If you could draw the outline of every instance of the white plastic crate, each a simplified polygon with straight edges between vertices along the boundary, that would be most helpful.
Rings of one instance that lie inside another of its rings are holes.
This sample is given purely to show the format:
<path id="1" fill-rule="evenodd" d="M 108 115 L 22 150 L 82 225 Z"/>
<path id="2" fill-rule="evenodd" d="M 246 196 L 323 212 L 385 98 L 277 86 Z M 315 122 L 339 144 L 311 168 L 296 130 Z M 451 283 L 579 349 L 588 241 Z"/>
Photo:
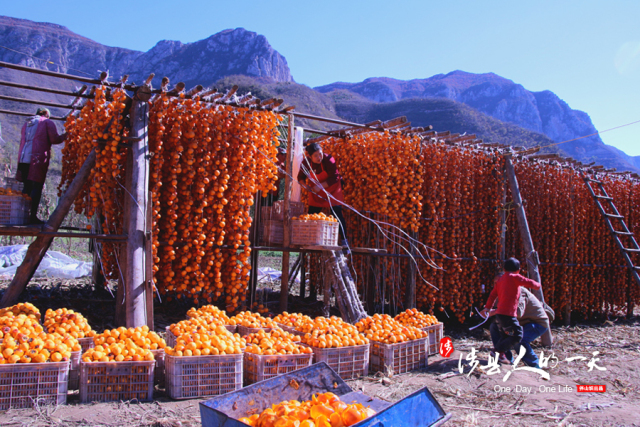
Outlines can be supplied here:
<path id="1" fill-rule="evenodd" d="M 81 357 L 82 351 L 71 351 L 69 374 L 68 385 L 68 390 L 78 390 L 79 386 L 79 365 Z"/>
<path id="2" fill-rule="evenodd" d="M 157 349 L 155 350 L 150 350 L 154 356 L 155 360 L 154 377 L 154 384 L 164 385 L 165 381 L 165 367 L 164 365 L 165 353 L 164 349 Z"/>
<path id="3" fill-rule="evenodd" d="M 266 220 L 261 222 L 260 236 L 260 240 L 263 244 L 268 245 L 282 245 L 284 240 L 284 226 L 282 220 Z"/>
<path id="4" fill-rule="evenodd" d="M 177 337 L 170 331 L 170 327 L 168 325 L 165 329 L 165 341 L 166 345 L 170 347 L 174 347 L 177 343 Z M 225 325 L 225 327 L 228 331 L 232 333 L 236 333 L 237 329 L 237 325 Z"/>
<path id="5" fill-rule="evenodd" d="M 86 337 L 84 338 L 78 338 L 77 340 L 81 347 L 81 352 L 83 353 L 87 351 L 88 349 L 96 347 L 92 337 Z"/>
<path id="6" fill-rule="evenodd" d="M 370 347 L 369 344 L 337 348 L 324 348 L 312 347 L 315 359 L 314 363 L 325 362 L 343 379 L 348 380 L 368 375 L 369 365 Z"/>
<path id="7" fill-rule="evenodd" d="M 338 222 L 319 220 L 292 220 L 291 244 L 305 246 L 336 246 L 338 242 L 338 235 L 339 227 Z"/>
<path id="8" fill-rule="evenodd" d="M 242 325 L 237 325 L 237 333 L 242 337 L 253 333 L 257 333 L 261 331 L 267 332 L 271 332 L 273 328 L 270 327 L 258 328 L 247 327 Z"/>
<path id="9" fill-rule="evenodd" d="M 80 399 L 82 403 L 95 402 L 106 402 L 135 400 L 142 401 L 151 401 L 153 397 L 155 361 L 103 362 L 88 362 L 80 361 Z"/>
<path id="10" fill-rule="evenodd" d="M 390 370 L 394 374 L 399 374 L 427 367 L 427 359 L 426 348 L 428 337 L 410 341 L 392 344 L 386 344 L 374 341 L 370 341 L 370 371 L 373 373 L 381 372 L 386 373 Z"/>
<path id="11" fill-rule="evenodd" d="M 427 355 L 434 355 L 439 353 L 439 343 L 443 336 L 443 323 L 438 323 L 421 329 L 429 334 L 428 336 L 427 349 Z"/>
<path id="12" fill-rule="evenodd" d="M 5 177 L 4 180 L 5 183 L 4 188 L 9 188 L 15 191 L 17 191 L 22 192 L 22 191 L 24 187 L 24 183 L 16 180 L 15 178 L 9 177 Z"/>
<path id="13" fill-rule="evenodd" d="M 275 202 L 272 207 L 262 207 L 261 212 L 261 221 L 273 220 L 282 222 L 284 219 L 284 201 L 280 200 Z M 305 207 L 304 203 L 300 202 L 296 202 L 290 201 L 290 214 L 292 218 L 304 214 Z"/>
<path id="14" fill-rule="evenodd" d="M 6 410 L 10 408 L 25 408 L 32 407 L 34 403 L 45 404 L 64 405 L 67 401 L 69 371 L 70 361 L 58 362 L 35 363 L 21 364 L 0 364 L 0 410 Z"/>
<path id="15" fill-rule="evenodd" d="M 312 365 L 313 353 L 304 354 L 282 355 L 262 355 L 245 352 L 244 359 L 243 370 L 246 385 L 258 382 L 297 370 Z"/>
<path id="16" fill-rule="evenodd" d="M 210 356 L 175 356 L 165 355 L 165 373 L 166 393 L 173 399 L 186 399 L 218 395 L 237 390 L 242 387 L 243 371 L 243 354 Z"/>
<path id="17" fill-rule="evenodd" d="M 24 225 L 28 222 L 30 210 L 30 202 L 21 196 L 14 196 L 0 195 L 0 225 Z"/>

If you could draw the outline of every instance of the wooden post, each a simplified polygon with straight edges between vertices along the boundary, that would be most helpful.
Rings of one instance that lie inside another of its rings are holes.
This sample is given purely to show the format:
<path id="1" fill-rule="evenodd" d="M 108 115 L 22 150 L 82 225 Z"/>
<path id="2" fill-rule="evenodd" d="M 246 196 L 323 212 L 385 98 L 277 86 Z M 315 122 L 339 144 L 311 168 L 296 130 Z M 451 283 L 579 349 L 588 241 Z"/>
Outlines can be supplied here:
<path id="1" fill-rule="evenodd" d="M 152 192 L 148 190 L 147 199 L 146 222 L 145 245 L 145 263 L 146 289 L 145 293 L 146 299 L 146 324 L 152 332 L 154 329 L 154 295 L 153 290 L 154 286 L 153 275 L 153 262 L 152 233 L 153 216 L 152 207 Z"/>
<path id="2" fill-rule="evenodd" d="M 520 192 L 513 164 L 511 158 L 511 152 L 504 155 L 505 163 L 506 173 L 516 210 L 520 233 L 526 255 L 527 271 L 529 278 L 541 284 L 538 254 L 535 252 Z M 553 340 L 550 330 L 548 330 L 541 337 L 542 344 L 545 346 L 552 346 Z M 532 292 L 540 301 L 544 306 L 544 296 L 541 288 L 538 290 L 532 290 Z"/>
<path id="3" fill-rule="evenodd" d="M 409 254 L 413 257 L 408 259 L 409 264 L 407 281 L 406 285 L 405 294 L 405 309 L 410 309 L 416 307 L 416 277 L 417 269 L 416 248 L 412 241 L 409 241 Z M 417 233 L 413 231 L 408 232 L 410 239 L 415 240 L 417 239 Z M 400 263 L 403 261 L 399 261 Z"/>
<path id="4" fill-rule="evenodd" d="M 132 140 L 129 155 L 132 159 L 131 168 L 127 170 L 127 174 L 131 174 L 131 185 L 126 193 L 124 209 L 129 213 L 128 222 L 124 224 L 128 235 L 126 247 L 127 264 L 124 276 L 125 305 L 126 309 L 126 327 L 133 327 L 147 325 L 146 301 L 147 281 L 145 263 L 147 220 L 147 212 L 149 185 L 148 127 L 149 117 L 149 107 L 147 102 L 151 96 L 151 88 L 147 83 L 139 88 L 134 97 L 131 112 L 131 136 L 138 139 Z"/>
<path id="5" fill-rule="evenodd" d="M 254 248 L 260 245 L 259 238 L 260 233 L 259 231 L 262 226 L 262 219 L 261 215 L 262 207 L 262 199 L 260 191 L 254 197 L 254 220 L 252 223 L 252 227 L 250 231 L 251 252 L 250 257 L 251 266 L 248 290 L 249 295 L 245 303 L 250 310 L 255 299 L 255 294 L 257 286 L 259 263 L 259 251 Z"/>
<path id="6" fill-rule="evenodd" d="M 504 263 L 506 256 L 506 214 L 507 192 L 507 184 L 506 175 L 503 178 L 503 190 L 501 208 L 499 213 L 500 233 L 500 239 L 499 258 L 502 263 Z"/>
<path id="7" fill-rule="evenodd" d="M 290 200 L 293 184 L 291 175 L 293 169 L 292 165 L 294 152 L 293 150 L 294 132 L 294 118 L 293 114 L 289 113 L 288 118 L 287 147 L 285 168 L 286 168 L 283 211 L 284 233 L 283 244 L 284 248 L 289 248 L 291 241 L 291 223 Z M 286 311 L 288 306 L 289 286 L 289 261 L 290 255 L 288 251 L 284 251 L 282 258 L 282 274 L 281 278 L 280 311 Z"/>
<path id="8" fill-rule="evenodd" d="M 16 303 L 20 295 L 24 290 L 32 277 L 51 244 L 53 236 L 39 236 L 30 244 L 22 264 L 18 267 L 13 279 L 4 294 L 0 303 L 0 307 L 5 307 L 10 306 Z M 92 150 L 87 157 L 83 165 L 76 175 L 60 200 L 56 208 L 43 227 L 43 231 L 57 231 L 65 218 L 72 204 L 87 180 L 91 171 L 95 167 L 96 157 L 95 150 Z"/>

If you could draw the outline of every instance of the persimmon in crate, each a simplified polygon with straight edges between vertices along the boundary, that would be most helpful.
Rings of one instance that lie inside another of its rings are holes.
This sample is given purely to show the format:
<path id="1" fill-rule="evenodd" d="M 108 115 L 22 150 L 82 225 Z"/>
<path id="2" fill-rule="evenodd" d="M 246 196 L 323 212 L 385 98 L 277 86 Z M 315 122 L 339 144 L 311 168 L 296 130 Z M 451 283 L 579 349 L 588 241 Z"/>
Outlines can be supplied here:
<path id="1" fill-rule="evenodd" d="M 141 361 L 117 362 L 87 362 L 83 360 L 80 363 L 80 399 L 82 403 L 95 402 L 102 402 L 123 401 L 135 399 L 139 401 L 151 401 L 153 397 L 155 359 Z"/>

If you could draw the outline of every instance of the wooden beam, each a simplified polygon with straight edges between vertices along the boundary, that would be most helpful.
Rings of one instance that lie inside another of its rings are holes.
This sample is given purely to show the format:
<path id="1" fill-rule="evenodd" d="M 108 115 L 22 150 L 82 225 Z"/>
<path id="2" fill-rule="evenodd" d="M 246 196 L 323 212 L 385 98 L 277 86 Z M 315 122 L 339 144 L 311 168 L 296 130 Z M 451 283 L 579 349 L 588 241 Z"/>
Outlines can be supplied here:
<path id="1" fill-rule="evenodd" d="M 54 236 L 39 236 L 30 244 L 22 264 L 18 267 L 13 279 L 4 294 L 0 303 L 0 307 L 5 307 L 13 305 L 17 302 L 19 297 L 26 287 L 46 253 L 53 240 Z M 82 166 L 63 195 L 54 211 L 43 227 L 44 231 L 52 232 L 57 230 L 60 226 L 68 213 L 70 208 L 89 176 L 91 171 L 95 166 L 96 156 L 95 149 L 90 152 Z"/>
<path id="2" fill-rule="evenodd" d="M 516 213 L 521 237 L 526 256 L 527 272 L 529 278 L 541 284 L 541 279 L 539 271 L 539 261 L 537 252 L 535 252 L 521 196 L 510 153 L 504 156 L 505 160 L 506 175 L 516 209 Z M 552 335 L 548 329 L 541 337 L 542 344 L 546 346 L 551 346 L 553 342 Z M 532 290 L 532 292 L 544 305 L 544 297 L 542 287 L 538 290 Z"/>
<path id="3" fill-rule="evenodd" d="M 147 156 L 148 138 L 149 106 L 147 102 L 151 97 L 151 86 L 144 85 L 139 88 L 134 97 L 131 112 L 131 135 L 139 140 L 133 141 L 129 155 L 131 159 L 131 167 L 127 172 L 131 176 L 130 180 L 131 186 L 125 194 L 125 204 L 124 208 L 129 214 L 128 221 L 125 225 L 128 237 L 126 248 L 127 265 L 124 275 L 124 283 L 126 315 L 126 327 L 133 327 L 147 325 L 146 305 L 147 279 L 145 264 L 145 247 L 147 226 L 146 222 L 149 186 L 149 160 Z"/>
<path id="4" fill-rule="evenodd" d="M 283 218 L 284 226 L 283 247 L 289 247 L 291 240 L 291 221 L 290 200 L 293 184 L 292 180 L 294 151 L 293 148 L 295 130 L 294 125 L 295 115 L 289 112 L 288 117 L 287 148 L 285 167 L 286 169 L 284 195 Z M 280 290 L 280 311 L 286 311 L 288 307 L 289 285 L 289 266 L 290 252 L 283 252 L 282 261 L 281 292 Z"/>
<path id="5" fill-rule="evenodd" d="M 85 95 L 80 92 L 65 91 L 46 88 L 37 86 L 27 85 L 10 82 L 2 81 L 0 79 L 0 86 L 12 87 L 15 88 L 42 92 L 56 94 L 61 95 L 65 95 L 73 97 L 91 98 L 93 97 L 89 95 Z"/>

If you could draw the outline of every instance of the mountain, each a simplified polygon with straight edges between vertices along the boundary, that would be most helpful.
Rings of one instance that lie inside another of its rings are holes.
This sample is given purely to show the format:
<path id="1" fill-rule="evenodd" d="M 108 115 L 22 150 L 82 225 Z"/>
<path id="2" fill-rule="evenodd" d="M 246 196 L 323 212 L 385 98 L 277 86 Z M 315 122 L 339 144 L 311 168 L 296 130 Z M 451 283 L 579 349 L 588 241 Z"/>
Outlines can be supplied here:
<path id="1" fill-rule="evenodd" d="M 532 92 L 527 90 L 521 85 L 492 73 L 476 74 L 459 71 L 454 71 L 447 74 L 439 74 L 426 79 L 417 79 L 406 81 L 389 78 L 370 78 L 358 83 L 347 83 L 339 82 L 314 88 L 324 94 L 351 92 L 382 105 L 412 99 L 430 99 L 445 98 L 462 103 L 494 118 L 545 135 L 555 142 L 561 142 L 592 134 L 597 132 L 588 114 L 572 108 L 551 91 Z M 576 159 L 587 163 L 594 160 L 608 167 L 615 167 L 621 170 L 631 170 L 640 171 L 640 156 L 632 157 L 611 146 L 605 145 L 597 134 L 577 141 L 564 143 L 560 147 L 565 153 Z"/>
<path id="2" fill-rule="evenodd" d="M 226 30 L 194 43 L 162 40 L 146 53 L 117 47 L 108 47 L 76 34 L 62 26 L 48 23 L 39 23 L 26 20 L 0 16 L 0 44 L 26 54 L 51 61 L 54 64 L 46 64 L 14 51 L 0 50 L 0 60 L 13 63 L 28 65 L 71 74 L 98 77 L 100 71 L 108 70 L 114 79 L 128 73 L 130 81 L 141 83 L 152 72 L 156 73 L 155 86 L 159 86 L 160 79 L 166 75 L 174 84 L 182 80 L 189 87 L 196 84 L 209 85 L 227 75 L 239 74 L 269 78 L 275 81 L 293 81 L 286 59 L 272 48 L 265 37 L 241 28 Z"/>

